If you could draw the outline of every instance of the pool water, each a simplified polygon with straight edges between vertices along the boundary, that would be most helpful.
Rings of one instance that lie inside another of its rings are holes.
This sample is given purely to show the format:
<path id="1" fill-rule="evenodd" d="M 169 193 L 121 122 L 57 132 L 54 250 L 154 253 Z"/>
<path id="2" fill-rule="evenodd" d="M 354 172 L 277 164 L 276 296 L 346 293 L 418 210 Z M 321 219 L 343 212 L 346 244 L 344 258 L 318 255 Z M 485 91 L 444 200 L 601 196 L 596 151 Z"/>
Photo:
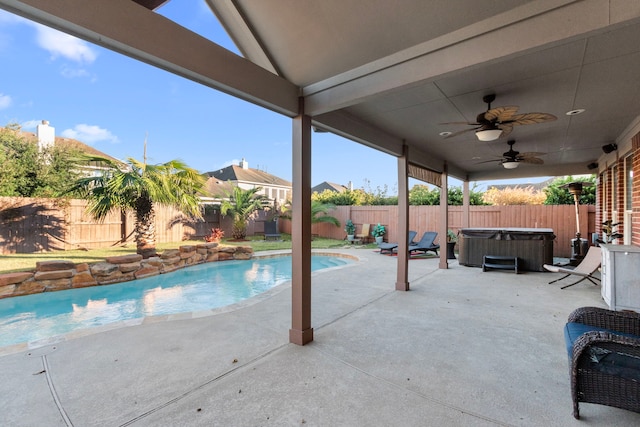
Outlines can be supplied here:
<path id="1" fill-rule="evenodd" d="M 227 306 L 255 296 L 291 279 L 292 263 L 290 255 L 271 258 L 257 258 L 250 261 L 230 261 L 202 264 L 166 274 L 129 282 L 1 299 L 0 304 L 0 346 L 40 340 L 76 330 L 98 326 L 119 321 L 159 315 L 201 311 Z M 312 271 L 344 265 L 351 262 L 347 259 L 327 256 L 312 256 Z"/>

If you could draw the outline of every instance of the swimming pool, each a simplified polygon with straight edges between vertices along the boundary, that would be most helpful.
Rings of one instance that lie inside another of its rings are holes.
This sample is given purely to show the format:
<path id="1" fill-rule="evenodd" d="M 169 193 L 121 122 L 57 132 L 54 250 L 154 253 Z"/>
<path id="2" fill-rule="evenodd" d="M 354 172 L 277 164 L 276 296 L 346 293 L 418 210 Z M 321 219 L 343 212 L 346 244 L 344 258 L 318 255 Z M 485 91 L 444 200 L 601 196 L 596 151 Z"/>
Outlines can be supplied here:
<path id="1" fill-rule="evenodd" d="M 268 258 L 255 258 L 250 261 L 230 261 L 202 264 L 190 267 L 171 273 L 130 282 L 0 299 L 0 347 L 25 342 L 41 340 L 81 329 L 94 327 L 124 320 L 177 313 L 202 311 L 227 306 L 251 298 L 291 279 L 291 256 L 281 256 Z M 341 266 L 353 261 L 344 258 L 313 255 L 312 260 L 312 271 Z"/>

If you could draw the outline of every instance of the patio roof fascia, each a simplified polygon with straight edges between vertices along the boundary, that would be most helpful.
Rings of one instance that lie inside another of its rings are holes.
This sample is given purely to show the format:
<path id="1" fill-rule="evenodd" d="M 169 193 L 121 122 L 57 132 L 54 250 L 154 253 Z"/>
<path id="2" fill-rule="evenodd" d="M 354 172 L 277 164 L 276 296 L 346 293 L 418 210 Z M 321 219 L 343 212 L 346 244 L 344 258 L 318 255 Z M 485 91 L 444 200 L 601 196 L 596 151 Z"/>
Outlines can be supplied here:
<path id="1" fill-rule="evenodd" d="M 183 77 L 292 118 L 298 114 L 298 101 L 300 88 L 280 77 L 156 13 L 130 0 L 93 1 L 89 8 L 87 0 L 0 0 L 0 8 L 83 39 Z"/>

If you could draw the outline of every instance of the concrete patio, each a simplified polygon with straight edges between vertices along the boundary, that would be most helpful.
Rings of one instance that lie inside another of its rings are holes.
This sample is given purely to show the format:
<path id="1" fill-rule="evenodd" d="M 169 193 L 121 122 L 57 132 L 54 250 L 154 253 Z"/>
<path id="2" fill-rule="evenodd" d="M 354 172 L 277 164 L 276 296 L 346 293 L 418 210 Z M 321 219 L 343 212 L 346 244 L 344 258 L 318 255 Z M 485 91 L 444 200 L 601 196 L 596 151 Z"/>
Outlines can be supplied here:
<path id="1" fill-rule="evenodd" d="M 437 258 L 410 260 L 411 292 L 394 291 L 396 259 L 363 248 L 336 251 L 360 257 L 359 263 L 313 274 L 313 323 L 315 340 L 304 348 L 289 343 L 291 287 L 287 284 L 237 306 L 212 312 L 149 318 L 140 324 L 87 334 L 82 332 L 58 342 L 31 349 L 3 348 L 0 359 L 1 426 L 284 426 L 493 426 L 640 425 L 640 414 L 603 406 L 581 403 L 581 421 L 572 418 L 567 359 L 562 329 L 570 311 L 584 305 L 603 306 L 599 287 L 582 283 L 562 291 L 559 284 L 547 285 L 555 274 L 526 272 L 519 275 L 502 271 L 485 272 L 451 262 L 449 270 L 439 270 Z"/>

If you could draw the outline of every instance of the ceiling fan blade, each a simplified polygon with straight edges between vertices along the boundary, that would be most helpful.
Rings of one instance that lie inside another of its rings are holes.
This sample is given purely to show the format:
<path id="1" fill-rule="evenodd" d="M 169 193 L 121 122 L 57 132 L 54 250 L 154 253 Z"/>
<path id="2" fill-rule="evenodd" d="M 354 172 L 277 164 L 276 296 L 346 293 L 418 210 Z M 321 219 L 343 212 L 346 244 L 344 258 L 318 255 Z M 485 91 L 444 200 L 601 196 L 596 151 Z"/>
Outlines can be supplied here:
<path id="1" fill-rule="evenodd" d="M 519 156 L 523 158 L 528 158 L 535 157 L 543 155 L 545 155 L 548 153 L 538 152 L 524 152 L 526 153 L 521 153 Z"/>
<path id="2" fill-rule="evenodd" d="M 520 158 L 519 155 L 517 160 L 520 162 L 531 164 L 536 164 L 541 165 L 539 164 L 544 164 L 544 161 L 541 159 L 536 157 Z"/>
<path id="3" fill-rule="evenodd" d="M 511 124 L 498 124 L 497 127 L 503 131 L 500 137 L 500 138 L 508 136 L 512 131 L 513 129 L 513 125 Z"/>
<path id="4" fill-rule="evenodd" d="M 502 158 L 498 158 L 498 159 L 489 160 L 473 163 L 476 164 L 480 164 L 496 162 L 496 163 L 500 163 L 502 162 Z"/>
<path id="5" fill-rule="evenodd" d="M 519 107 L 515 106 L 506 106 L 504 107 L 499 107 L 491 109 L 484 113 L 485 119 L 489 121 L 494 121 L 499 123 L 501 122 L 510 121 L 517 111 Z"/>
<path id="6" fill-rule="evenodd" d="M 452 133 L 444 138 L 447 139 L 469 132 L 474 131 L 480 127 L 475 127 L 473 128 L 467 129 Z"/>
<path id="7" fill-rule="evenodd" d="M 514 125 L 525 125 L 541 123 L 546 122 L 553 121 L 557 120 L 557 117 L 551 114 L 545 113 L 526 113 L 524 114 L 514 115 L 507 123 Z"/>
<path id="8" fill-rule="evenodd" d="M 446 122 L 444 123 L 438 123 L 438 125 L 468 125 L 477 126 L 481 126 L 481 124 L 480 123 L 462 122 Z"/>

